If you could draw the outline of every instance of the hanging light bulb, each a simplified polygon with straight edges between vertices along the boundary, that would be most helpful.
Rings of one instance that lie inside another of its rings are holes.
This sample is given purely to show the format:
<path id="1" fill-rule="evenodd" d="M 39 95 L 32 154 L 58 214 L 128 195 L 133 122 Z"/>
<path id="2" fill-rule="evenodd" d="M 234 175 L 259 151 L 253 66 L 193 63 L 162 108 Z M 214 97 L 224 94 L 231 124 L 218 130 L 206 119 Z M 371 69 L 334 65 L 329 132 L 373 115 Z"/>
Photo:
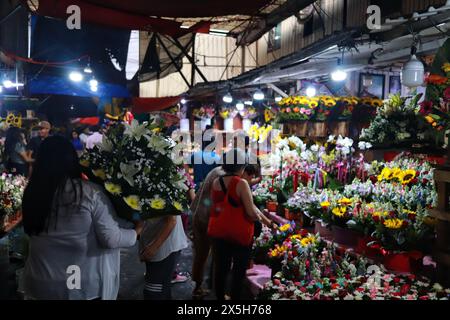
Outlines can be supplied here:
<path id="1" fill-rule="evenodd" d="M 3 82 L 3 86 L 7 89 L 12 88 L 14 85 L 12 81 L 10 80 L 4 80 Z"/>
<path id="2" fill-rule="evenodd" d="M 1 87 L 0 85 L 0 93 L 2 93 L 3 89 L 2 85 Z"/>
<path id="3" fill-rule="evenodd" d="M 90 74 L 93 72 L 91 68 L 89 62 L 84 69 L 84 72 Z"/>
<path id="4" fill-rule="evenodd" d="M 347 72 L 342 69 L 343 60 L 344 56 L 344 51 L 342 51 L 342 59 L 338 59 L 338 65 L 336 69 L 331 73 L 331 76 L 332 80 L 338 82 L 346 80 L 347 76 Z"/>
<path id="5" fill-rule="evenodd" d="M 275 98 L 275 102 L 277 102 L 277 103 L 281 101 L 282 99 L 282 97 L 280 96 L 276 96 Z"/>
<path id="6" fill-rule="evenodd" d="M 425 71 L 423 63 L 418 59 L 417 60 L 416 53 L 417 49 L 414 44 L 411 50 L 411 58 L 403 67 L 401 73 L 401 82 L 405 87 L 413 88 L 418 87 L 422 85 L 424 81 L 424 75 Z"/>
<path id="7" fill-rule="evenodd" d="M 316 88 L 312 86 L 309 86 L 306 90 L 306 95 L 309 97 L 314 97 L 316 94 Z"/>
<path id="8" fill-rule="evenodd" d="M 187 102 L 187 100 L 183 98 L 182 98 L 180 102 L 182 103 L 180 104 L 186 104 Z"/>
<path id="9" fill-rule="evenodd" d="M 259 101 L 264 99 L 265 97 L 264 92 L 263 92 L 259 89 L 254 93 L 253 98 L 253 99 Z"/>
<path id="10" fill-rule="evenodd" d="M 243 104 L 240 100 L 236 105 L 236 109 L 239 111 L 242 111 L 243 110 L 245 106 L 244 103 Z"/>
<path id="11" fill-rule="evenodd" d="M 98 87 L 98 81 L 94 78 L 90 80 L 89 83 L 91 87 Z"/>
<path id="12" fill-rule="evenodd" d="M 69 73 L 69 79 L 74 82 L 81 82 L 83 80 L 83 76 L 80 72 L 76 71 L 73 71 Z"/>
<path id="13" fill-rule="evenodd" d="M 233 99 L 233 98 L 229 92 L 223 97 L 223 101 L 226 103 L 232 103 Z"/>

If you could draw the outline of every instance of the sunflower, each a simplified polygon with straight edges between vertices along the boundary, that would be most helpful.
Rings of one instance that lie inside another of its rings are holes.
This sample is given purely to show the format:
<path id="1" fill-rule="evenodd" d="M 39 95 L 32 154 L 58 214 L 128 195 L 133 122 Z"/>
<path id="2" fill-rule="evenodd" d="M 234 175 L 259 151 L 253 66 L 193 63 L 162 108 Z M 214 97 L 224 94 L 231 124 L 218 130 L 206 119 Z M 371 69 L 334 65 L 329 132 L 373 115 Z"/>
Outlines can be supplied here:
<path id="1" fill-rule="evenodd" d="M 299 99 L 299 104 L 304 105 L 309 105 L 310 101 L 308 98 L 304 97 L 303 97 Z"/>
<path id="2" fill-rule="evenodd" d="M 335 216 L 339 217 L 343 217 L 347 211 L 347 207 L 343 206 L 344 207 L 337 207 L 333 208 L 332 212 Z"/>
<path id="3" fill-rule="evenodd" d="M 400 180 L 402 184 L 409 184 L 416 176 L 416 171 L 412 169 L 408 169 L 408 170 L 403 171 L 399 177 L 399 181 Z"/>
<path id="4" fill-rule="evenodd" d="M 303 247 L 307 247 L 309 245 L 314 243 L 315 242 L 315 238 L 312 236 L 308 236 L 310 237 L 306 237 L 301 240 L 300 241 L 300 242 Z"/>
<path id="5" fill-rule="evenodd" d="M 279 230 L 282 232 L 285 232 L 289 230 L 291 227 L 291 225 L 290 224 L 286 224 L 280 227 L 279 226 Z"/>
<path id="6" fill-rule="evenodd" d="M 328 208 L 330 206 L 330 202 L 328 201 L 324 201 L 320 203 L 320 206 L 323 208 Z"/>
<path id="7" fill-rule="evenodd" d="M 443 67 L 442 65 L 442 70 L 447 73 L 449 73 L 450 71 L 450 63 L 446 62 L 448 63 L 444 63 Z"/>
<path id="8" fill-rule="evenodd" d="M 380 99 L 372 99 L 370 104 L 374 107 L 381 107 L 383 105 L 383 101 Z"/>
<path id="9" fill-rule="evenodd" d="M 352 199 L 350 199 L 345 197 L 339 200 L 338 201 L 339 204 L 342 205 L 347 206 L 351 204 L 352 203 Z"/>
<path id="10" fill-rule="evenodd" d="M 336 100 L 332 98 L 331 98 L 324 100 L 324 102 L 325 106 L 330 107 L 334 107 L 336 104 Z"/>
<path id="11" fill-rule="evenodd" d="M 311 108 L 315 108 L 318 107 L 319 104 L 317 100 L 311 100 L 309 103 L 309 107 Z"/>
<path id="12" fill-rule="evenodd" d="M 384 226 L 385 226 L 390 229 L 400 229 L 403 225 L 403 220 L 396 218 L 394 219 L 388 219 L 384 221 Z"/>

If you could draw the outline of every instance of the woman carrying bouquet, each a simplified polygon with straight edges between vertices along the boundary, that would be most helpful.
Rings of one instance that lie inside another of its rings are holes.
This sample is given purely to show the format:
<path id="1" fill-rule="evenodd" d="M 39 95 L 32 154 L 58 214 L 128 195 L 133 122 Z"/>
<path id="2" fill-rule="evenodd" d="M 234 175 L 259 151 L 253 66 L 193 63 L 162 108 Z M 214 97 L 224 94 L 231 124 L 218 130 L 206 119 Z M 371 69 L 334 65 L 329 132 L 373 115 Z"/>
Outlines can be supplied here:
<path id="1" fill-rule="evenodd" d="M 137 223 L 134 230 L 121 229 L 114 219 L 115 211 L 109 199 L 98 186 L 81 179 L 81 172 L 76 152 L 70 141 L 62 137 L 55 136 L 45 139 L 41 144 L 29 183 L 25 190 L 23 198 L 23 221 L 25 232 L 30 236 L 29 253 L 24 272 L 25 297 L 31 299 L 65 299 L 88 300 L 99 299 L 108 300 L 117 298 L 119 287 L 120 265 L 120 248 L 133 246 L 143 227 L 142 223 Z"/>

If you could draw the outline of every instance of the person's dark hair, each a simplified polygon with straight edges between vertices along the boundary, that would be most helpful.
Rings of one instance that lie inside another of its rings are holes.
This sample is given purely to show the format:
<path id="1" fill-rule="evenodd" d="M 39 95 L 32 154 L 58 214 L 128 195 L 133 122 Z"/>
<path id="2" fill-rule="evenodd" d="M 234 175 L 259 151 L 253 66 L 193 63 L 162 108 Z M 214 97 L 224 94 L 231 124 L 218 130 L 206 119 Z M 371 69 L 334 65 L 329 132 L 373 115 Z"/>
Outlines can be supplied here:
<path id="1" fill-rule="evenodd" d="M 95 132 L 99 132 L 101 128 L 99 125 L 93 125 L 95 126 L 91 126 L 90 131 Z"/>
<path id="2" fill-rule="evenodd" d="M 72 144 L 69 140 L 59 136 L 53 136 L 44 140 L 41 145 L 29 182 L 24 192 L 22 205 L 23 221 L 25 232 L 29 235 L 37 235 L 45 231 L 48 232 L 50 217 L 54 217 L 56 227 L 58 211 L 58 207 L 62 205 L 70 205 L 77 204 L 82 197 L 81 172 L 77 154 Z M 66 189 L 67 182 L 70 182 L 71 190 L 71 194 L 67 198 Z M 66 203 L 62 202 L 64 198 Z"/>
<path id="3" fill-rule="evenodd" d="M 223 161 L 222 168 L 227 174 L 231 174 L 236 173 L 241 170 L 247 166 L 248 160 L 245 154 L 245 152 L 239 149 L 232 149 L 224 154 L 223 157 Z"/>
<path id="4" fill-rule="evenodd" d="M 245 168 L 245 173 L 247 173 L 249 175 L 253 175 L 257 176 L 259 172 L 259 168 L 258 165 L 252 164 L 248 164 Z"/>
<path id="5" fill-rule="evenodd" d="M 22 138 L 21 133 L 22 133 L 21 129 L 17 127 L 11 126 L 7 131 L 6 135 L 5 144 L 5 152 L 8 156 L 12 152 L 13 152 L 16 145 L 18 143 L 22 141 Z"/>

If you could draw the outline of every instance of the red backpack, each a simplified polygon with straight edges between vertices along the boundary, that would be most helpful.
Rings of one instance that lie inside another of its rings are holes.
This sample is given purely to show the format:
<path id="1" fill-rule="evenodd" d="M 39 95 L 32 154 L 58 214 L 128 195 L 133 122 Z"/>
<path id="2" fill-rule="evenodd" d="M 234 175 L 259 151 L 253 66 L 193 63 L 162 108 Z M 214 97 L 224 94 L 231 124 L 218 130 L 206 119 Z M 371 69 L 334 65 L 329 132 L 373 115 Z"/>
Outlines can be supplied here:
<path id="1" fill-rule="evenodd" d="M 254 222 L 247 217 L 244 207 L 240 201 L 236 191 L 237 185 L 241 179 L 236 176 L 231 179 L 227 190 L 222 177 L 219 178 L 222 190 L 225 195 L 223 201 L 213 203 L 210 210 L 210 215 L 208 227 L 208 237 L 222 239 L 244 246 L 249 246 L 253 240 L 254 230 Z"/>

